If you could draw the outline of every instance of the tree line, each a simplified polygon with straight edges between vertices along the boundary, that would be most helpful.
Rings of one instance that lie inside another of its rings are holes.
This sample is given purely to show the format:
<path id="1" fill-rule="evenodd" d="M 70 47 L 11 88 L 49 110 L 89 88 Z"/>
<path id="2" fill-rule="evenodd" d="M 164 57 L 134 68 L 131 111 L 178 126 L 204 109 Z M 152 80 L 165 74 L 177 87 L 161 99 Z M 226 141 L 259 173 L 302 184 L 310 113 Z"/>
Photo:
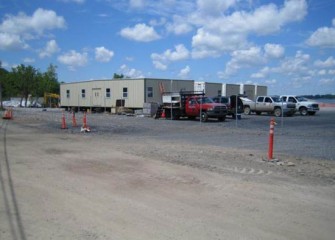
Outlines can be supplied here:
<path id="1" fill-rule="evenodd" d="M 52 93 L 59 93 L 60 89 L 60 85 L 56 71 L 57 67 L 54 65 L 50 64 L 45 72 L 42 72 L 32 66 L 22 64 L 12 68 L 11 71 L 8 71 L 2 67 L 1 62 L 0 63 L 0 96 L 1 110 L 3 107 L 3 100 L 7 100 L 13 97 L 18 97 L 21 99 L 20 104 L 21 107 L 24 100 L 25 107 L 27 107 L 27 103 L 29 96 L 32 99 L 36 98 L 43 97 L 45 92 Z"/>

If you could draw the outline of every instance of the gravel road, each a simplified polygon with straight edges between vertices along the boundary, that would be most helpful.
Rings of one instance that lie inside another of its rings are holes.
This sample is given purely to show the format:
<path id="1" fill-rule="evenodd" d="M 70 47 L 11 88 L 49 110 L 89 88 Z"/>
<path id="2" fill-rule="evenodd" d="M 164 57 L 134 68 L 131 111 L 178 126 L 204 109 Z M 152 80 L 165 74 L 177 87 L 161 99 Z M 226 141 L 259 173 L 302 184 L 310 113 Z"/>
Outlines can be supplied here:
<path id="1" fill-rule="evenodd" d="M 0 239 L 296 239 L 333 239 L 335 232 L 333 225 L 335 221 L 335 149 L 335 126 L 334 121 L 335 113 L 333 109 L 324 109 L 315 116 L 304 117 L 297 115 L 293 117 L 276 118 L 274 156 L 279 162 L 264 161 L 267 155 L 270 116 L 243 115 L 241 120 L 228 119 L 224 122 L 210 121 L 206 123 L 186 120 L 177 121 L 152 119 L 147 117 L 103 114 L 87 114 L 87 124 L 93 130 L 89 133 L 80 132 L 80 127 L 72 127 L 72 114 L 65 112 L 67 129 L 61 129 L 62 112 L 54 109 L 14 109 L 14 120 L 2 121 L 0 130 L 2 144 L 0 166 L 1 193 L 0 200 Z M 76 115 L 77 123 L 81 125 L 83 114 Z"/>

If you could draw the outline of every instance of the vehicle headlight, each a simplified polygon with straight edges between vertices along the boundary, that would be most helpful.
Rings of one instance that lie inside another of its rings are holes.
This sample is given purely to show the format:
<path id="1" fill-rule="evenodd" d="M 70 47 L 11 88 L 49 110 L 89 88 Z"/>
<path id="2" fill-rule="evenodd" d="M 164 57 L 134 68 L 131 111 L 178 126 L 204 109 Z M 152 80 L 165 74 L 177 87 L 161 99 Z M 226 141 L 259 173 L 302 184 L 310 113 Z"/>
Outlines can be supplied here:
<path id="1" fill-rule="evenodd" d="M 208 108 L 208 111 L 213 111 L 215 109 L 213 108 Z"/>
<path id="2" fill-rule="evenodd" d="M 308 105 L 306 106 L 310 108 L 312 107 L 312 104 L 310 104 Z"/>

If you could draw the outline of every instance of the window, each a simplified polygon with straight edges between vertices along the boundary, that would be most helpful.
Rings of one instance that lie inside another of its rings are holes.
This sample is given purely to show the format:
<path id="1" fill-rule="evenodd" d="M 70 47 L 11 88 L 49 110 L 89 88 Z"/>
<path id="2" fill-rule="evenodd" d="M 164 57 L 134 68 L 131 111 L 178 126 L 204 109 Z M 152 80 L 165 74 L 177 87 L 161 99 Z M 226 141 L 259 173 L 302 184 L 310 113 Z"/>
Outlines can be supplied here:
<path id="1" fill-rule="evenodd" d="M 289 97 L 288 100 L 288 102 L 296 103 L 296 101 L 293 97 Z"/>
<path id="2" fill-rule="evenodd" d="M 263 102 L 264 98 L 265 97 L 258 97 L 257 100 L 257 102 Z"/>
<path id="3" fill-rule="evenodd" d="M 106 98 L 110 98 L 111 97 L 111 93 L 110 88 L 106 88 Z"/>
<path id="4" fill-rule="evenodd" d="M 222 92 L 221 90 L 218 90 L 218 96 L 221 96 Z"/>
<path id="5" fill-rule="evenodd" d="M 268 97 L 266 97 L 265 100 L 266 103 L 272 103 L 272 100 Z"/>
<path id="6" fill-rule="evenodd" d="M 148 98 L 152 98 L 153 96 L 153 87 L 147 87 L 147 96 Z"/>
<path id="7" fill-rule="evenodd" d="M 123 96 L 122 94 L 123 98 L 127 98 L 128 96 L 128 88 L 124 87 L 126 88 L 123 88 Z"/>
<path id="8" fill-rule="evenodd" d="M 70 98 L 70 90 L 66 90 L 66 97 L 69 98 Z"/>
<path id="9" fill-rule="evenodd" d="M 85 98 L 86 97 L 86 93 L 84 88 L 83 90 L 82 88 L 81 93 L 82 98 Z"/>

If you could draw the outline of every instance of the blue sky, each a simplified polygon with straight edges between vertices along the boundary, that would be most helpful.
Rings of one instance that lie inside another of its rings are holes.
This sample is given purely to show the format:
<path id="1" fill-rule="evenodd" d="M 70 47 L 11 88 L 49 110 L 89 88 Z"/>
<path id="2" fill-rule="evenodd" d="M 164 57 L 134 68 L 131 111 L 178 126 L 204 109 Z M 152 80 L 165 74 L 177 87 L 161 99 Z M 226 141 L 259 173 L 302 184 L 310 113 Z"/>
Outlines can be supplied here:
<path id="1" fill-rule="evenodd" d="M 2 66 L 9 70 L 20 64 L 31 65 L 44 72 L 49 64 L 56 64 L 59 81 L 68 82 L 96 79 L 111 79 L 114 73 L 123 74 L 128 77 L 135 78 L 139 77 L 177 79 L 189 79 L 197 81 L 267 85 L 270 94 L 335 94 L 335 0 L 288 0 L 284 1 L 242 0 L 165 0 L 158 1 L 144 0 L 0 0 L 0 59 Z"/>

